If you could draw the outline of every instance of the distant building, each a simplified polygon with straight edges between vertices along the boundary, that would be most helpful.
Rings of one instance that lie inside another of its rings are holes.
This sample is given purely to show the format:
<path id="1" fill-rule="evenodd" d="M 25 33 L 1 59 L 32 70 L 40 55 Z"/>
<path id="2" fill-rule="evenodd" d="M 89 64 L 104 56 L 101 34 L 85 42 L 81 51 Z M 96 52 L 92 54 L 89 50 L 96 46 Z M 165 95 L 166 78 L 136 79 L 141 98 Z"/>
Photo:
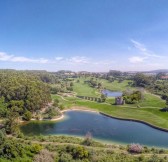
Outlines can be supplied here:
<path id="1" fill-rule="evenodd" d="M 125 103 L 125 99 L 124 101 L 123 97 L 116 97 L 115 100 L 115 104 L 118 105 L 124 105 Z"/>
<path id="2" fill-rule="evenodd" d="M 166 80 L 168 80 L 168 76 L 161 76 L 161 79 Z"/>

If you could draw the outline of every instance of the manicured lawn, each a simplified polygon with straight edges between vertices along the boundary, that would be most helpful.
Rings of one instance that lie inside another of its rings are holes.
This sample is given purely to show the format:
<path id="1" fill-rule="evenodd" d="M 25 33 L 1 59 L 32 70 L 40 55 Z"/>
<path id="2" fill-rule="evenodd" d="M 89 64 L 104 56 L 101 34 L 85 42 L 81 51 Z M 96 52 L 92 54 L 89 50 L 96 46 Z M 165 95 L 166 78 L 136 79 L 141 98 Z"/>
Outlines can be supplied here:
<path id="1" fill-rule="evenodd" d="M 157 107 L 162 108 L 166 106 L 165 103 L 167 103 L 158 96 L 156 96 L 154 95 L 149 93 L 145 93 L 144 95 L 144 99 L 139 105 L 143 107 L 149 107 L 147 108 L 153 107 Z"/>
<path id="2" fill-rule="evenodd" d="M 163 128 L 167 128 L 168 130 L 168 112 L 162 112 L 161 113 L 160 108 L 165 107 L 165 101 L 161 100 L 160 98 L 148 93 L 146 94 L 145 95 L 145 100 L 138 105 L 141 105 L 141 108 L 137 108 L 137 105 L 128 105 L 118 106 L 110 104 L 110 103 L 114 103 L 114 98 L 108 98 L 106 102 L 107 103 L 100 103 L 84 100 L 78 98 L 72 97 L 68 97 L 64 98 L 68 101 L 63 100 L 60 96 L 52 95 L 52 99 L 57 98 L 60 100 L 60 103 L 64 104 L 66 108 L 70 108 L 74 106 L 85 107 L 91 109 L 92 109 L 111 115 L 115 117 L 126 118 L 141 120 L 145 121 L 149 123 Z"/>
<path id="3" fill-rule="evenodd" d="M 115 98 L 113 97 L 108 97 L 106 100 L 106 102 L 110 104 L 114 104 L 115 102 Z"/>
<path id="4" fill-rule="evenodd" d="M 84 83 L 84 80 L 86 79 L 82 78 L 81 78 L 79 83 L 78 84 L 75 80 L 73 88 L 75 93 L 76 91 L 77 95 L 82 96 L 97 97 L 101 96 L 100 95 L 100 94 L 97 89 L 90 87 L 88 84 Z"/>
<path id="5" fill-rule="evenodd" d="M 109 82 L 109 81 L 104 79 L 100 79 L 100 81 L 102 84 L 104 88 L 114 91 L 123 91 L 127 89 L 136 89 L 134 88 L 129 86 L 128 83 L 128 82 L 132 82 L 129 80 L 124 80 L 123 82 L 119 83 L 117 83 L 119 82 L 115 80 L 114 82 Z"/>
<path id="6" fill-rule="evenodd" d="M 113 116 L 115 117 L 128 118 L 134 119 L 141 120 L 145 121 L 157 126 L 164 128 L 168 128 L 168 113 L 161 112 L 159 109 L 160 108 L 135 108 L 120 106 L 111 105 L 95 103 L 96 102 L 88 102 L 90 101 L 85 102 L 81 101 L 77 101 L 77 105 L 79 106 L 83 106 L 89 108 L 100 111 Z"/>
<path id="7" fill-rule="evenodd" d="M 74 92 L 78 93 L 76 94 L 78 95 L 85 96 L 96 97 L 100 96 L 100 94 L 97 89 L 91 87 L 87 84 L 83 82 L 90 79 L 90 77 L 85 78 L 83 77 L 79 78 L 81 79 L 77 79 L 75 80 L 74 85 Z M 102 83 L 103 88 L 104 88 L 114 91 L 124 91 L 128 89 L 137 89 L 133 87 L 128 86 L 130 85 L 127 83 L 132 81 L 128 80 L 124 80 L 123 82 L 119 83 L 115 80 L 114 82 L 109 82 L 108 80 L 102 79 L 97 79 L 97 83 L 98 82 Z M 79 83 L 75 82 L 78 80 L 80 80 L 80 82 Z"/>
<path id="8" fill-rule="evenodd" d="M 66 108 L 70 108 L 74 106 L 85 107 L 87 108 L 96 110 L 110 115 L 115 117 L 135 119 L 138 120 L 142 120 L 154 125 L 164 128 L 168 128 L 168 112 L 161 112 L 160 109 L 165 107 L 166 105 L 164 100 L 163 100 L 159 97 L 149 93 L 145 92 L 144 95 L 144 100 L 136 104 L 127 104 L 120 106 L 118 106 L 114 105 L 114 102 L 115 98 L 107 98 L 106 103 L 99 103 L 91 101 L 79 99 L 80 98 L 70 97 L 65 97 L 64 99 L 59 96 L 53 95 L 52 98 L 58 98 L 60 101 L 60 103 L 64 104 Z M 96 89 L 89 87 L 89 85 L 88 84 L 84 84 L 84 80 L 88 80 L 90 78 L 80 78 L 80 82 L 78 84 L 75 80 L 74 85 L 74 91 L 79 95 L 87 96 L 91 96 L 95 97 L 100 96 L 100 93 Z M 137 88 L 133 88 L 128 85 L 129 80 L 126 80 L 119 84 L 117 80 L 111 83 L 106 80 L 102 79 L 97 80 L 102 83 L 105 88 L 110 90 L 117 91 L 123 91 L 129 88 L 130 89 L 135 89 Z M 140 108 L 136 107 L 140 105 Z"/>

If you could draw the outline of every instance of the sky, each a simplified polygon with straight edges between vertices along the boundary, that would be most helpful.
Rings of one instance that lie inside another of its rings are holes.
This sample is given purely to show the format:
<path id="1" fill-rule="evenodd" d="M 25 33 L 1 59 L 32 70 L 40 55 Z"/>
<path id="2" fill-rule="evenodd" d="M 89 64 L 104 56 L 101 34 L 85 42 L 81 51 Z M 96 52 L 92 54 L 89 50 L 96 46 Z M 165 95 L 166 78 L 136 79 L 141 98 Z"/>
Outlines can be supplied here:
<path id="1" fill-rule="evenodd" d="M 168 69 L 168 0 L 4 0 L 0 0 L 0 68 L 7 69 L 30 70 L 43 70 L 52 71 L 65 70 L 80 71 L 105 72 L 111 69 L 125 71 L 143 71 L 161 69 Z"/>

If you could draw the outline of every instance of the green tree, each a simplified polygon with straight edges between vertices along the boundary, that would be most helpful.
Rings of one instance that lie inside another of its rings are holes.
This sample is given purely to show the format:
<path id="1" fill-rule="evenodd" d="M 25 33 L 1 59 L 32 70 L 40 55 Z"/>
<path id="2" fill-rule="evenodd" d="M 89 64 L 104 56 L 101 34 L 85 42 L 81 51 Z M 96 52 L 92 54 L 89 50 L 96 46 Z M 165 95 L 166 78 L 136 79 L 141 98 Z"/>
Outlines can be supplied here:
<path id="1" fill-rule="evenodd" d="M 153 76 L 148 76 L 142 73 L 138 73 L 134 76 L 134 80 L 135 86 L 141 87 L 145 87 L 155 82 L 153 81 L 155 80 Z"/>
<path id="2" fill-rule="evenodd" d="M 7 103 L 5 103 L 5 101 L 4 97 L 1 97 L 0 100 L 0 117 L 6 117 L 7 113 Z"/>
<path id="3" fill-rule="evenodd" d="M 26 110 L 26 111 L 23 115 L 23 119 L 28 121 L 31 120 L 32 116 L 32 113 L 31 112 Z"/>
<path id="4" fill-rule="evenodd" d="M 16 113 L 17 107 L 13 107 L 12 106 L 11 111 L 8 112 L 7 117 L 5 123 L 5 129 L 8 134 L 16 134 L 20 132 L 19 127 L 19 115 L 17 111 Z"/>
<path id="5" fill-rule="evenodd" d="M 5 142 L 6 136 L 6 132 L 4 128 L 0 130 L 0 145 L 1 145 Z"/>
<path id="6" fill-rule="evenodd" d="M 101 101 L 104 102 L 106 101 L 107 96 L 105 94 L 101 94 Z"/>

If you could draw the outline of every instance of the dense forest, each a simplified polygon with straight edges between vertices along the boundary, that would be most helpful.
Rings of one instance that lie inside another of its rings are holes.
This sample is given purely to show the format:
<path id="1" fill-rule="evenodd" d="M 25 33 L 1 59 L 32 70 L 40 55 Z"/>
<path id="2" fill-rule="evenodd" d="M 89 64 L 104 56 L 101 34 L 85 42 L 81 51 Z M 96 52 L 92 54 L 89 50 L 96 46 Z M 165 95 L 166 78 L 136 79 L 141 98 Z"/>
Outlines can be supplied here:
<path id="1" fill-rule="evenodd" d="M 1 71 L 0 74 L 0 106 L 1 104 L 0 113 L 0 117 L 8 119 L 5 124 L 7 133 L 13 133 L 15 132 L 17 127 L 17 123 L 16 119 L 20 118 L 21 116 L 25 119 L 31 118 L 32 114 L 43 108 L 50 102 L 51 102 L 50 89 L 48 85 L 43 82 L 32 75 L 29 75 L 23 72 L 9 71 Z"/>
<path id="2" fill-rule="evenodd" d="M 25 111 L 29 111 L 33 112 L 42 108 L 51 101 L 49 86 L 41 81 L 30 75 L 24 74 L 26 73 L 8 72 L 1 72 L 0 75 L 0 97 L 3 97 L 6 103 L 8 103 L 8 107 L 11 108 L 14 106 L 20 108 L 20 109 L 19 113 L 23 113 Z"/>

